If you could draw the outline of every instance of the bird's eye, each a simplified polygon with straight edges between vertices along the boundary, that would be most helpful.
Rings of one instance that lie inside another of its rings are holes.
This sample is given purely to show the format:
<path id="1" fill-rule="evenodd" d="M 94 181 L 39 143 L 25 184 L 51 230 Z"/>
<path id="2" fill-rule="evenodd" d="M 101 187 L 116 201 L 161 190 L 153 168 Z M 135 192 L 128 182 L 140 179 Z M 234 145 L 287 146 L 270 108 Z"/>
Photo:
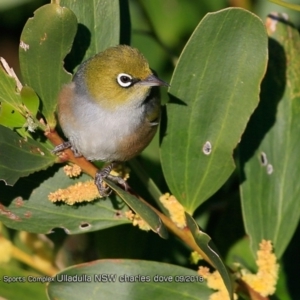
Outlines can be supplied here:
<path id="1" fill-rule="evenodd" d="M 129 75 L 124 73 L 120 73 L 117 77 L 117 81 L 120 86 L 123 87 L 129 87 L 132 83 L 132 77 Z"/>

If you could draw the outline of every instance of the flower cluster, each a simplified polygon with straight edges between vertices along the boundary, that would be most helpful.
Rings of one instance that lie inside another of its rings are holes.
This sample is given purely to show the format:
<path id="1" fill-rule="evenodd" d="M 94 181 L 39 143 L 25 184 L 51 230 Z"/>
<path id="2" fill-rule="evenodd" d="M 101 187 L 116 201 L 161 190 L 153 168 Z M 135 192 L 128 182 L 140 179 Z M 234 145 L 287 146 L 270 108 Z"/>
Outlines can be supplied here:
<path id="1" fill-rule="evenodd" d="M 247 270 L 242 269 L 242 280 L 246 282 L 253 289 L 260 294 L 265 297 L 274 294 L 278 277 L 279 266 L 276 262 L 276 255 L 272 252 L 273 248 L 271 242 L 263 239 L 259 246 L 259 250 L 257 252 L 257 258 L 256 263 L 258 267 L 258 270 L 256 274 L 249 273 Z"/>
<path id="2" fill-rule="evenodd" d="M 218 271 L 210 272 L 209 268 L 201 266 L 200 265 L 198 272 L 198 274 L 207 280 L 207 286 L 212 289 L 216 290 L 216 292 L 212 293 L 209 298 L 209 300 L 230 300 L 230 298 L 228 292 L 219 272 Z M 238 298 L 236 294 L 234 294 L 234 299 Z"/>
<path id="3" fill-rule="evenodd" d="M 54 203 L 60 201 L 64 202 L 69 205 L 73 205 L 77 203 L 90 202 L 100 198 L 99 192 L 96 186 L 92 180 L 84 182 L 79 182 L 64 189 L 59 189 L 56 191 L 49 194 L 48 197 L 49 200 Z M 81 168 L 75 164 L 73 165 L 67 165 L 64 167 L 64 171 L 68 177 L 78 177 L 81 173 Z M 110 174 L 114 176 L 120 176 L 126 180 L 129 176 L 129 172 L 127 168 L 121 166 L 116 169 L 112 170 Z"/>
<path id="4" fill-rule="evenodd" d="M 182 228 L 184 228 L 186 225 L 185 211 L 184 208 L 172 194 L 171 196 L 168 192 L 159 198 L 160 201 L 169 212 L 171 220 L 175 223 L 177 227 Z"/>
<path id="5" fill-rule="evenodd" d="M 259 245 L 259 249 L 257 252 L 257 258 L 256 263 L 258 267 L 258 270 L 256 274 L 253 274 L 249 271 L 243 268 L 240 271 L 242 275 L 241 278 L 251 288 L 262 296 L 266 297 L 275 293 L 275 289 L 278 278 L 279 265 L 277 264 L 276 257 L 273 252 L 271 241 L 263 240 Z M 224 283 L 218 271 L 211 272 L 207 267 L 200 266 L 198 272 L 203 278 L 207 280 L 207 286 L 212 289 L 217 290 L 210 296 L 209 300 L 225 300 L 230 299 Z M 237 299 L 237 295 L 234 293 L 234 299 Z"/>
<path id="6" fill-rule="evenodd" d="M 150 227 L 139 215 L 135 214 L 130 210 L 126 212 L 125 211 L 125 216 L 131 221 L 132 221 L 133 226 L 137 226 L 142 230 L 149 231 L 151 229 Z"/>
<path id="7" fill-rule="evenodd" d="M 73 177 L 77 177 L 81 174 L 82 170 L 81 169 L 78 165 L 74 164 L 70 165 L 63 166 L 65 167 L 63 169 L 64 171 L 67 176 L 72 178 Z"/>
<path id="8" fill-rule="evenodd" d="M 97 187 L 91 179 L 90 181 L 84 182 L 80 182 L 65 189 L 58 189 L 57 191 L 53 192 L 48 195 L 48 199 L 52 202 L 56 202 L 60 201 L 64 202 L 69 205 L 74 205 L 75 203 L 88 202 L 94 201 L 95 199 L 100 198 L 100 196 Z"/>
<path id="9" fill-rule="evenodd" d="M 189 259 L 191 264 L 197 265 L 200 260 L 203 260 L 203 258 L 197 251 L 193 251 L 193 253 L 192 251 Z"/>

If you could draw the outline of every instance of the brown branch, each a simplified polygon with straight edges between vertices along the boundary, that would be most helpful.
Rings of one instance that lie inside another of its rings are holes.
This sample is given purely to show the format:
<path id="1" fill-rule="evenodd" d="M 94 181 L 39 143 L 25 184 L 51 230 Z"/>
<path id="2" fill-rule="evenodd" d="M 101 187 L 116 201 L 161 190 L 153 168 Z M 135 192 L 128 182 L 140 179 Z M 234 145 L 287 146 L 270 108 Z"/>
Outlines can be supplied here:
<path id="1" fill-rule="evenodd" d="M 135 192 L 134 194 L 140 201 L 144 203 L 153 210 L 154 210 L 157 215 L 159 216 L 163 223 L 169 230 L 171 232 L 179 238 L 185 243 L 192 249 L 200 254 L 203 258 L 207 262 L 214 267 L 215 267 L 211 260 L 209 258 L 196 243 L 194 238 L 189 228 L 188 227 L 182 228 L 177 227 L 175 223 L 169 218 L 161 212 L 152 206 L 146 201 L 137 194 Z"/>
<path id="2" fill-rule="evenodd" d="M 75 157 L 73 151 L 70 149 L 65 149 L 59 156 L 59 161 L 60 163 L 68 161 L 77 165 L 82 169 L 82 171 L 94 178 L 95 178 L 96 172 L 99 170 L 94 165 L 83 157 Z M 58 146 L 64 142 L 62 138 L 58 135 L 57 131 L 53 130 L 45 131 L 45 135 L 54 146 Z"/>
<path id="3" fill-rule="evenodd" d="M 176 226 L 169 218 L 159 211 L 153 207 L 146 201 L 142 198 L 139 195 L 135 194 L 136 197 L 147 205 L 158 214 L 164 224 L 171 232 L 177 236 L 194 250 L 201 254 L 202 257 L 213 266 L 212 262 L 210 260 L 207 256 L 199 247 L 195 241 L 189 229 L 187 228 L 181 229 Z M 68 161 L 73 163 L 79 166 L 83 171 L 89 175 L 94 178 L 96 173 L 98 170 L 95 166 L 83 157 L 75 157 L 71 149 L 65 149 L 59 157 L 59 162 L 64 162 Z M 55 146 L 59 145 L 65 141 L 61 138 L 55 130 L 51 131 L 45 132 L 46 137 L 50 140 L 53 145 Z"/>
<path id="4" fill-rule="evenodd" d="M 199 247 L 195 241 L 191 232 L 187 227 L 182 229 L 178 228 L 168 217 L 153 207 L 146 201 L 138 195 L 134 193 L 136 197 L 147 205 L 158 214 L 164 224 L 171 232 L 177 236 L 194 250 L 198 252 L 203 258 L 213 266 L 214 266 L 210 259 L 207 256 Z M 83 171 L 89 175 L 94 178 L 98 169 L 91 163 L 83 157 L 75 157 L 71 149 L 66 149 L 60 154 L 58 162 L 64 162 L 68 161 L 73 163 L 79 166 Z M 54 146 L 59 145 L 65 141 L 61 138 L 55 130 L 51 130 L 46 132 L 45 131 L 45 136 L 49 139 Z"/>

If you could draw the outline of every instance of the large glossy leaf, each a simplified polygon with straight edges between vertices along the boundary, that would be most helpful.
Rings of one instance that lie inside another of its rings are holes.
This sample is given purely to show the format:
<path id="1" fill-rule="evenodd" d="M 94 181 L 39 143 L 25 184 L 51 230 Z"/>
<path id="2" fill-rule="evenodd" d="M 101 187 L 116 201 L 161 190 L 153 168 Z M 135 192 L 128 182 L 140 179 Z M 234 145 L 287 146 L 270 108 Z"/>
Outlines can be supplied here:
<path id="1" fill-rule="evenodd" d="M 80 63 L 85 60 L 109 47 L 118 45 L 120 40 L 120 6 L 119 2 L 127 2 L 125 1 L 114 0 L 106 1 L 85 1 L 84 6 L 81 1 L 67 0 L 61 0 L 61 5 L 69 8 L 75 13 L 78 20 L 78 28 L 72 51 L 67 58 L 67 63 L 70 67 L 72 69 Z"/>
<path id="2" fill-rule="evenodd" d="M 297 29 L 287 22 L 286 18 L 278 15 L 268 17 L 267 26 L 270 36 L 269 44 L 270 58 L 267 74 L 262 85 L 261 102 L 251 119 L 242 140 L 240 151 L 241 157 L 241 177 L 242 183 L 241 188 L 243 213 L 246 230 L 250 237 L 253 253 L 257 250 L 262 239 L 270 239 L 274 244 L 276 256 L 280 257 L 289 243 L 299 221 L 300 213 L 299 207 L 300 189 L 299 179 L 300 175 L 299 163 L 300 143 L 299 135 L 300 131 L 300 98 L 299 94 L 300 88 L 300 73 L 299 69 L 300 59 L 300 38 Z"/>
<path id="3" fill-rule="evenodd" d="M 30 138 L 26 139 L 22 138 L 18 134 L 7 128 L 0 125 L 0 180 L 4 180 L 9 185 L 14 185 L 19 178 L 30 174 L 39 170 L 45 169 L 53 164 L 55 160 L 55 156 L 41 143 L 37 142 Z"/>
<path id="4" fill-rule="evenodd" d="M 241 9 L 231 8 L 219 12 L 208 14 L 198 25 L 183 51 L 180 57 L 173 75 L 169 91 L 171 98 L 167 106 L 167 118 L 166 131 L 162 131 L 161 153 L 163 170 L 168 184 L 171 191 L 184 206 L 191 213 L 203 202 L 220 188 L 233 171 L 235 167 L 232 156 L 233 150 L 239 141 L 251 114 L 258 104 L 260 84 L 266 69 L 267 55 L 267 37 L 264 26 L 259 18 L 247 11 Z"/>
<path id="5" fill-rule="evenodd" d="M 48 291 L 49 299 L 75 299 L 105 300 L 118 299 L 127 300 L 154 299 L 161 300 L 170 299 L 174 300 L 191 299 L 209 299 L 211 292 L 203 282 L 201 282 L 202 277 L 197 275 L 196 271 L 172 265 L 157 262 L 117 259 L 119 260 L 101 260 L 75 266 L 65 270 L 56 275 L 56 281 L 52 282 L 48 285 Z M 85 278 L 85 282 L 68 282 L 63 278 L 71 278 L 66 276 L 81 278 Z"/>
<path id="6" fill-rule="evenodd" d="M 63 60 L 70 50 L 77 28 L 77 24 L 76 17 L 72 11 L 55 4 L 48 4 L 35 11 L 34 17 L 28 20 L 21 35 L 20 48 L 19 54 L 21 71 L 24 83 L 33 88 L 42 101 L 42 112 L 50 126 L 54 127 L 56 123 L 54 115 L 58 94 L 63 84 L 68 83 L 71 79 L 71 75 L 66 72 L 63 67 Z"/>
<path id="7" fill-rule="evenodd" d="M 56 228 L 63 228 L 67 233 L 72 234 L 94 231 L 122 224 L 129 222 L 122 212 L 128 209 L 121 199 L 114 197 L 110 199 L 102 199 L 96 200 L 90 203 L 85 203 L 72 206 L 61 203 L 53 203 L 48 200 L 49 193 L 65 188 L 78 182 L 90 179 L 90 177 L 86 175 L 81 176 L 80 179 L 71 179 L 65 175 L 62 169 L 57 172 L 56 167 L 46 172 L 40 172 L 18 181 L 14 188 L 6 187 L 0 182 L 0 220 L 7 226 L 14 229 L 37 233 L 50 233 Z"/>

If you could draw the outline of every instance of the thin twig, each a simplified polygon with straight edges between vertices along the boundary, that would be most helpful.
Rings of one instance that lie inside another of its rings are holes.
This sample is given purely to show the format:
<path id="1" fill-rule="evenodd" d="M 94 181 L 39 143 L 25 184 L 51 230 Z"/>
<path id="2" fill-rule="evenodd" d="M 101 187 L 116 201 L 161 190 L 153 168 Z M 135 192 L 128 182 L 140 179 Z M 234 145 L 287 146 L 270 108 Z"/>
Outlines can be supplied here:
<path id="1" fill-rule="evenodd" d="M 83 171 L 84 172 L 94 178 L 95 178 L 96 172 L 99 170 L 94 165 L 83 157 L 75 157 L 73 151 L 70 149 L 65 149 L 61 154 L 59 157 L 59 162 L 64 162 L 68 161 L 73 163 L 79 166 Z M 45 136 L 49 139 L 51 143 L 55 146 L 62 144 L 64 142 L 63 140 L 54 129 L 53 131 L 47 131 L 45 132 Z"/>
<path id="2" fill-rule="evenodd" d="M 60 5 L 60 0 L 51 0 L 51 4 L 56 4 Z"/>

